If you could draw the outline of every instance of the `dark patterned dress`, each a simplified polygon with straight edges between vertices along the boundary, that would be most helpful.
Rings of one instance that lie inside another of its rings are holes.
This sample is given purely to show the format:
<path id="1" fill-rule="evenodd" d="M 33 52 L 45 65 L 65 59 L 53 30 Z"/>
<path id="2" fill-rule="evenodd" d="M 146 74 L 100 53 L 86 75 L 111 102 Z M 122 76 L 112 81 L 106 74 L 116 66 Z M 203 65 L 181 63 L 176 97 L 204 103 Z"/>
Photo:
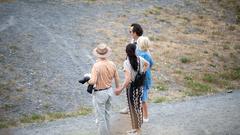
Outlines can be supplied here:
<path id="1" fill-rule="evenodd" d="M 128 104 L 130 112 L 131 117 L 132 129 L 137 129 L 141 128 L 141 126 L 143 122 L 142 102 L 141 99 L 143 92 L 143 87 L 137 88 L 134 85 L 133 87 L 133 83 L 130 83 L 127 88 L 127 93 L 126 91 L 127 96 Z M 124 71 L 129 71 L 131 75 L 131 81 L 133 82 L 137 73 L 131 66 L 131 65 L 128 59 L 127 58 L 124 62 Z M 141 57 L 139 57 L 139 68 L 140 72 L 143 72 L 143 63 L 148 61 L 145 60 Z"/>
<path id="2" fill-rule="evenodd" d="M 130 112 L 132 127 L 133 129 L 137 129 L 141 128 L 141 126 L 143 122 L 143 118 L 142 105 L 141 98 L 143 90 L 143 88 L 142 87 L 138 88 L 135 88 L 132 84 L 132 83 L 128 86 L 127 90 L 126 94 L 127 94 L 128 103 Z"/>

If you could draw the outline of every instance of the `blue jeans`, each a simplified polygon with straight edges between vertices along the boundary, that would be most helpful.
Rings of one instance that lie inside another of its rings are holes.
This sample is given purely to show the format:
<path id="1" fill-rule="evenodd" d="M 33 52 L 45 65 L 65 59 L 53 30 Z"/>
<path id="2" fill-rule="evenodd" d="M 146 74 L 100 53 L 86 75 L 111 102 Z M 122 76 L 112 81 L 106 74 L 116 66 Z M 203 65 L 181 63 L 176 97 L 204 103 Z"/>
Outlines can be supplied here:
<path id="1" fill-rule="evenodd" d="M 142 102 L 146 102 L 148 99 L 148 93 L 149 89 L 147 89 L 147 88 L 144 84 L 143 89 L 143 93 L 141 98 Z"/>

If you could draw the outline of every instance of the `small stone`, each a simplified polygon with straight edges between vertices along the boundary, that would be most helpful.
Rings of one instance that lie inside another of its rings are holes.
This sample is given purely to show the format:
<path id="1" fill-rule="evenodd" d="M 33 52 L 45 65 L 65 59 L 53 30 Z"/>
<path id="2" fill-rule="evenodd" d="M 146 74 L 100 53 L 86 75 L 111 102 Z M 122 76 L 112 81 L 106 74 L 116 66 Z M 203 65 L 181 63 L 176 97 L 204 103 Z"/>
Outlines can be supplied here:
<path id="1" fill-rule="evenodd" d="M 228 90 L 227 93 L 232 93 L 233 91 L 232 90 Z"/>

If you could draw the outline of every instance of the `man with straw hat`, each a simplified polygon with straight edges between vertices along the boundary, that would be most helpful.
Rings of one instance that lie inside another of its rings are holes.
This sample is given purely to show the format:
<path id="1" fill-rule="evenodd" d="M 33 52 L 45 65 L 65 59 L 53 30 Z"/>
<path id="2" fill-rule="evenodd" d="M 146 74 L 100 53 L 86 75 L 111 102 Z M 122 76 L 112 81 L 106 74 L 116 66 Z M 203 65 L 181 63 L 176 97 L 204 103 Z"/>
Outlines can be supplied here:
<path id="1" fill-rule="evenodd" d="M 97 56 L 97 60 L 95 64 L 93 65 L 91 73 L 91 77 L 89 81 L 88 82 L 89 84 L 94 85 L 94 90 L 92 94 L 93 104 L 96 114 L 96 122 L 98 127 L 98 131 L 100 135 L 110 135 L 110 127 L 109 122 L 111 102 L 112 94 L 113 94 L 112 83 L 113 79 L 115 82 L 115 87 L 118 88 L 119 86 L 119 77 L 118 72 L 116 66 L 112 61 L 108 60 L 108 58 L 111 54 L 111 50 L 106 44 L 102 43 L 101 42 L 93 51 L 93 55 Z"/>

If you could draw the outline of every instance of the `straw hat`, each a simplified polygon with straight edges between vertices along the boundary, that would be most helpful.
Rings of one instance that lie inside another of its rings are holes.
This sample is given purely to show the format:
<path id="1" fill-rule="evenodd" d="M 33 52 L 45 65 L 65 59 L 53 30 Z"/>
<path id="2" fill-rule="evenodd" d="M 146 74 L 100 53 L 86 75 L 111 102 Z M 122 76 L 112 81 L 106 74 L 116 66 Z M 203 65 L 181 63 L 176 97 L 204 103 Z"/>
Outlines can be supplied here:
<path id="1" fill-rule="evenodd" d="M 111 50 L 106 44 L 102 43 L 98 45 L 93 51 L 93 55 L 94 55 L 99 58 L 105 58 L 110 56 L 111 54 Z"/>

